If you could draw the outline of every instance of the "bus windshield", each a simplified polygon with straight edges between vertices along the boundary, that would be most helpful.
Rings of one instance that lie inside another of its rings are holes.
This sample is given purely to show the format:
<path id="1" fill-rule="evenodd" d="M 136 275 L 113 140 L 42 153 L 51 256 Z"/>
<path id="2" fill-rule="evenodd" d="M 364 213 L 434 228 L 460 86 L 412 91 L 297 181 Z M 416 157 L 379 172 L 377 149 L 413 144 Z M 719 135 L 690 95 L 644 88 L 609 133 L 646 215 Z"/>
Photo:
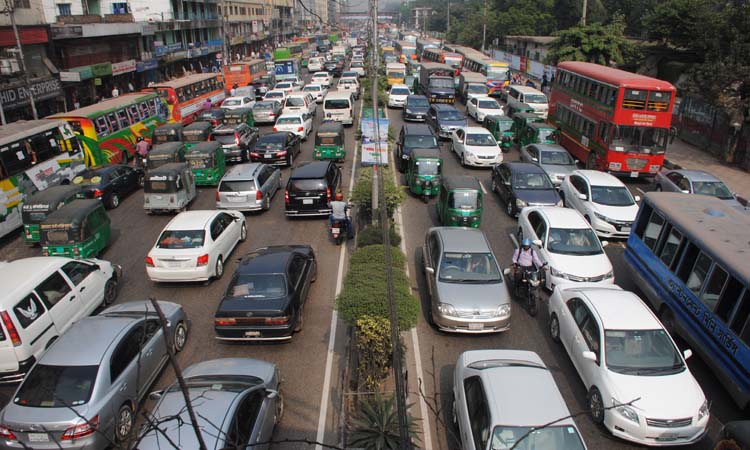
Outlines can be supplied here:
<path id="1" fill-rule="evenodd" d="M 503 67 L 496 67 L 488 66 L 486 75 L 487 79 L 492 80 L 499 80 L 506 81 L 508 73 L 508 69 Z"/>
<path id="2" fill-rule="evenodd" d="M 638 126 L 632 126 L 620 125 L 615 127 L 611 142 L 615 150 L 621 150 L 633 152 L 654 153 L 665 153 L 668 137 L 668 130 L 663 128 L 658 128 Z"/>

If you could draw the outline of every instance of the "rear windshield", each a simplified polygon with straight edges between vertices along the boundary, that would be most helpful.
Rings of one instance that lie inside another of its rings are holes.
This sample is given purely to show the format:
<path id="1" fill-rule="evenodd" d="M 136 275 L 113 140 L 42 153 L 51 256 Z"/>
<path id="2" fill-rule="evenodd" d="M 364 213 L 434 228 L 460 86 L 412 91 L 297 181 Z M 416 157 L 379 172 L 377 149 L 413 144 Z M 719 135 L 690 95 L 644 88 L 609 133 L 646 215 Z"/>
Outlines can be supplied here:
<path id="1" fill-rule="evenodd" d="M 410 95 L 408 88 L 394 88 L 391 90 L 391 94 L 396 95 Z"/>
<path id="2" fill-rule="evenodd" d="M 170 180 L 160 181 L 162 180 L 148 180 L 145 184 L 144 191 L 152 193 L 171 193 L 175 192 L 175 183 Z"/>
<path id="3" fill-rule="evenodd" d="M 325 101 L 324 109 L 348 109 L 351 107 L 349 99 L 330 99 Z"/>
<path id="4" fill-rule="evenodd" d="M 22 216 L 24 224 L 40 223 L 45 220 L 48 214 L 48 211 L 23 211 Z"/>
<path id="5" fill-rule="evenodd" d="M 256 103 L 254 109 L 261 110 L 273 110 L 274 106 L 273 102 L 258 102 L 260 103 Z"/>
<path id="6" fill-rule="evenodd" d="M 286 295 L 286 281 L 283 275 L 277 274 L 264 274 L 260 275 L 250 274 L 238 275 L 230 284 L 227 291 L 227 295 L 236 298 L 278 298 Z"/>
<path id="7" fill-rule="evenodd" d="M 47 243 L 52 243 L 63 244 L 72 241 L 70 238 L 69 233 L 70 230 L 51 230 L 43 233 L 45 237 L 43 240 Z"/>
<path id="8" fill-rule="evenodd" d="M 439 111 L 437 115 L 439 120 L 452 121 L 462 121 L 466 119 L 463 114 L 457 110 L 448 110 L 446 111 Z"/>
<path id="9" fill-rule="evenodd" d="M 225 181 L 220 184 L 219 188 L 219 192 L 240 192 L 255 191 L 257 188 L 254 180 L 245 180 L 243 181 Z"/>
<path id="10" fill-rule="evenodd" d="M 300 192 L 321 191 L 325 191 L 327 186 L 324 179 L 292 179 L 290 181 L 289 192 Z"/>
<path id="11" fill-rule="evenodd" d="M 98 366 L 56 366 L 37 364 L 26 377 L 19 389 L 14 399 L 15 404 L 32 407 L 52 408 L 73 407 L 85 404 L 89 401 L 97 377 Z"/>
<path id="12" fill-rule="evenodd" d="M 258 140 L 255 146 L 255 150 L 279 150 L 283 149 L 285 144 L 283 140 Z"/>
<path id="13" fill-rule="evenodd" d="M 286 99 L 286 106 L 305 106 L 305 104 L 304 99 L 297 97 L 291 97 Z"/>
<path id="14" fill-rule="evenodd" d="M 293 125 L 302 123 L 301 122 L 301 118 L 299 117 L 282 117 L 278 119 L 276 124 L 279 125 L 291 124 Z"/>
<path id="15" fill-rule="evenodd" d="M 198 248 L 203 246 L 205 235 L 205 230 L 165 230 L 160 237 L 157 244 L 157 248 L 175 249 Z"/>
<path id="16" fill-rule="evenodd" d="M 236 142 L 236 138 L 234 132 L 230 132 L 230 134 L 222 134 L 216 133 L 212 134 L 211 139 L 211 141 L 216 141 L 222 144 L 235 144 Z"/>

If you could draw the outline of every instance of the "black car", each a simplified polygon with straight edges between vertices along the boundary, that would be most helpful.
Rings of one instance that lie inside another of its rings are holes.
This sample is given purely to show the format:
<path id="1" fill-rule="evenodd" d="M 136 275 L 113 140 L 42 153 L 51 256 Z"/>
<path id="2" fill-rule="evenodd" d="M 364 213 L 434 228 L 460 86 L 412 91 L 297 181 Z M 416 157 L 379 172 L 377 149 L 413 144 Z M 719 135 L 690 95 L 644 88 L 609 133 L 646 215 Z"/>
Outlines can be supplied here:
<path id="1" fill-rule="evenodd" d="M 403 121 L 425 121 L 430 104 L 426 96 L 422 95 L 408 95 L 402 112 Z"/>
<path id="2" fill-rule="evenodd" d="M 439 104 L 431 104 L 427 113 L 426 123 L 430 125 L 438 136 L 445 139 L 450 139 L 452 131 L 459 128 L 468 126 L 468 122 L 464 113 L 458 110 L 453 105 L 437 103 Z"/>
<path id="3" fill-rule="evenodd" d="M 130 193 L 143 187 L 145 178 L 144 171 L 139 168 L 135 168 L 125 165 L 116 164 L 118 165 L 110 165 L 89 169 L 81 173 L 73 179 L 73 184 L 80 186 L 82 190 L 76 195 L 80 198 L 97 198 L 103 201 L 104 205 L 108 208 L 114 209 L 118 207 L 120 203 L 120 199 Z"/>
<path id="4" fill-rule="evenodd" d="M 256 341 L 260 340 L 277 341 L 290 341 L 294 332 L 301 331 L 303 324 L 303 312 L 311 283 L 315 281 L 317 270 L 316 258 L 313 249 L 307 245 L 268 246 L 255 250 L 242 258 L 215 313 L 214 326 L 218 340 L 235 341 Z"/>
<path id="5" fill-rule="evenodd" d="M 430 127 L 425 124 L 409 124 L 407 123 L 403 125 L 396 143 L 396 153 L 395 157 L 397 162 L 398 169 L 402 172 L 406 170 L 410 156 L 413 150 L 418 148 L 423 149 L 429 149 L 440 150 L 438 141 L 434 133 Z"/>
<path id="6" fill-rule="evenodd" d="M 506 204 L 506 211 L 512 217 L 516 217 L 522 208 L 529 206 L 563 206 L 558 193 L 549 177 L 542 168 L 534 164 L 522 162 L 505 162 L 493 167 L 492 178 L 492 191 L 497 193 Z"/>
<path id="7" fill-rule="evenodd" d="M 250 150 L 254 147 L 259 135 L 258 129 L 251 127 L 244 123 L 238 123 L 236 124 L 224 124 L 214 129 L 209 137 L 209 141 L 216 141 L 221 144 L 227 161 L 233 161 L 244 162 L 249 161 Z"/>
<path id="8" fill-rule="evenodd" d="M 254 162 L 262 162 L 267 164 L 292 166 L 295 157 L 301 152 L 300 137 L 294 133 L 286 131 L 265 134 L 259 137 L 250 153 L 250 159 Z"/>
<path id="9" fill-rule="evenodd" d="M 332 213 L 329 204 L 341 183 L 341 170 L 331 161 L 317 161 L 303 163 L 294 169 L 288 180 L 285 192 L 285 210 L 287 216 L 328 216 Z"/>
<path id="10" fill-rule="evenodd" d="M 226 111 L 225 109 L 217 108 L 213 108 L 208 110 L 204 110 L 198 113 L 194 121 L 206 121 L 212 123 L 213 126 L 217 126 L 221 124 L 224 118 Z"/>

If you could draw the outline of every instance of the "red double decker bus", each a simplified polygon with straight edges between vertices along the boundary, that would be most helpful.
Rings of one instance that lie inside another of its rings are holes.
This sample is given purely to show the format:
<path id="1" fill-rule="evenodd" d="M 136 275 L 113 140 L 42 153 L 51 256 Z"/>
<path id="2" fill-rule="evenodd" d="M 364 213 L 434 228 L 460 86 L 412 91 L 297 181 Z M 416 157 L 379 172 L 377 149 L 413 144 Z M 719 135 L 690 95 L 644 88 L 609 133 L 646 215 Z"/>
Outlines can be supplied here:
<path id="1" fill-rule="evenodd" d="M 551 94 L 549 120 L 561 129 L 561 143 L 573 156 L 586 163 L 586 167 L 635 178 L 654 175 L 662 168 L 668 140 L 676 91 L 674 86 L 668 82 L 596 64 L 583 62 L 561 62 L 558 67 Z"/>

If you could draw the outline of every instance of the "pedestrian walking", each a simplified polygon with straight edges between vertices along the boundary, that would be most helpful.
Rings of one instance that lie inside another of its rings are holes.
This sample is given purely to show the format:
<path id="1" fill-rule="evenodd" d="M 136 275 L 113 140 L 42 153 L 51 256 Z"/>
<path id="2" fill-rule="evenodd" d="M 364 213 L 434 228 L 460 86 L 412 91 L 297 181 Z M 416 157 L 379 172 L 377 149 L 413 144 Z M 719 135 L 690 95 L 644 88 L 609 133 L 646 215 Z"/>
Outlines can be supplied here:
<path id="1" fill-rule="evenodd" d="M 111 96 L 114 98 L 118 97 L 120 94 L 120 92 L 116 85 L 115 85 L 112 90 L 111 92 Z"/>

